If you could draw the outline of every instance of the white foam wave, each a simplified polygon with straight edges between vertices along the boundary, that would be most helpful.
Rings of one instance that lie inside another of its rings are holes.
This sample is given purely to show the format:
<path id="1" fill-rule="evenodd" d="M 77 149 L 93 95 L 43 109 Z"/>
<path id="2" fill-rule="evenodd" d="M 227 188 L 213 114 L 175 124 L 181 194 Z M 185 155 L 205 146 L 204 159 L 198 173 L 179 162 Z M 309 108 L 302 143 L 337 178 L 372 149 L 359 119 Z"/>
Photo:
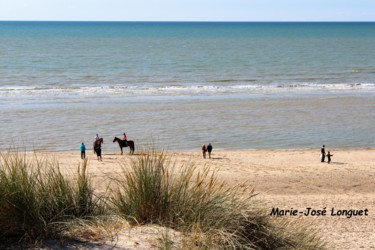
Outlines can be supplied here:
<path id="1" fill-rule="evenodd" d="M 0 96 L 23 96 L 46 95 L 61 96 L 68 95 L 105 95 L 146 96 L 183 95 L 212 95 L 237 94 L 288 93 L 307 93 L 331 91 L 341 92 L 354 91 L 375 92 L 375 83 L 361 83 L 339 84 L 299 84 L 274 84 L 270 85 L 254 84 L 235 84 L 231 85 L 227 84 L 214 85 L 200 84 L 162 85 L 154 85 L 150 84 L 142 85 L 129 85 L 123 86 L 119 85 L 109 86 L 72 86 L 62 87 L 40 86 L 6 86 L 0 87 Z"/>

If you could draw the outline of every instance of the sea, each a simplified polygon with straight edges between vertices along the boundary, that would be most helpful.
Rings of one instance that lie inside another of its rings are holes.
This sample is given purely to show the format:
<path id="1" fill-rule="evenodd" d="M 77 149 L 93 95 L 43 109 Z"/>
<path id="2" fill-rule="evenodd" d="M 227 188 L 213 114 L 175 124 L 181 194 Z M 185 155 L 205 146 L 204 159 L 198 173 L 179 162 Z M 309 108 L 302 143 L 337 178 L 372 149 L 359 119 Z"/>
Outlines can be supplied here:
<path id="1" fill-rule="evenodd" d="M 83 141 L 89 149 L 97 133 L 104 139 L 103 152 L 119 152 L 118 144 L 112 142 L 115 136 L 121 137 L 125 131 L 129 140 L 135 141 L 136 151 L 151 145 L 159 149 L 177 151 L 199 151 L 202 144 L 212 143 L 214 149 L 228 150 L 237 149 L 318 149 L 325 143 L 327 149 L 375 148 L 375 23 L 351 22 L 108 22 L 15 22 L 1 21 L 0 29 L 0 151 L 19 146 L 28 150 L 63 151 L 79 151 L 79 146 Z"/>

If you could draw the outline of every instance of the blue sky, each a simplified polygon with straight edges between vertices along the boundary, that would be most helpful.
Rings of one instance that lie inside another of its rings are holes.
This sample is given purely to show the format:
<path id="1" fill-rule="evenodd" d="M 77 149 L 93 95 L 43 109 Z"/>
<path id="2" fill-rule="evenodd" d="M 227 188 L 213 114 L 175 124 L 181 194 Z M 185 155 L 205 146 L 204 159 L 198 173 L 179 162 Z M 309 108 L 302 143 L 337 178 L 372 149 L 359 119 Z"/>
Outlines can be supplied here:
<path id="1" fill-rule="evenodd" d="M 0 20 L 50 20 L 73 21 L 375 21 L 375 0 L 0 0 Z"/>

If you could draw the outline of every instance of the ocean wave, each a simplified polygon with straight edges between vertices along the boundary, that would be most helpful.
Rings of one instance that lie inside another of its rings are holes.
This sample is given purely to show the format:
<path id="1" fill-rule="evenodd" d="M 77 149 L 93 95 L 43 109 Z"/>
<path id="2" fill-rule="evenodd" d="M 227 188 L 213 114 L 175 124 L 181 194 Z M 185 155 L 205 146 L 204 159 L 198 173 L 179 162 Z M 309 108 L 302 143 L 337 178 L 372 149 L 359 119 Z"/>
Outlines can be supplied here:
<path id="1" fill-rule="evenodd" d="M 329 91 L 344 92 L 353 91 L 375 92 L 375 83 L 356 83 L 334 84 L 320 84 L 302 83 L 280 84 L 245 84 L 240 84 L 178 84 L 173 84 L 163 85 L 159 84 L 127 85 L 115 85 L 111 86 L 107 85 L 99 86 L 60 86 L 56 87 L 48 86 L 4 86 L 0 87 L 0 96 L 5 96 L 44 95 L 70 95 L 74 94 L 79 95 L 114 95 L 137 96 L 144 96 L 183 95 L 206 95 L 241 94 L 263 94 L 292 92 L 299 93 L 312 93 Z"/>

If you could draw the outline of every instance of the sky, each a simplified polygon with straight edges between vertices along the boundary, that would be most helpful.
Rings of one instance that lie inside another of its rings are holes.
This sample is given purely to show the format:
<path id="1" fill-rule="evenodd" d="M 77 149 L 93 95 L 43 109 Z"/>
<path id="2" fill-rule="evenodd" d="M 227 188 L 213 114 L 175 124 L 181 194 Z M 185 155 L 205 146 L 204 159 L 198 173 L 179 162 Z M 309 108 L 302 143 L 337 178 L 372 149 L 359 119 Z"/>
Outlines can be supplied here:
<path id="1" fill-rule="evenodd" d="M 0 20 L 58 21 L 375 21 L 375 0 L 0 0 Z"/>

